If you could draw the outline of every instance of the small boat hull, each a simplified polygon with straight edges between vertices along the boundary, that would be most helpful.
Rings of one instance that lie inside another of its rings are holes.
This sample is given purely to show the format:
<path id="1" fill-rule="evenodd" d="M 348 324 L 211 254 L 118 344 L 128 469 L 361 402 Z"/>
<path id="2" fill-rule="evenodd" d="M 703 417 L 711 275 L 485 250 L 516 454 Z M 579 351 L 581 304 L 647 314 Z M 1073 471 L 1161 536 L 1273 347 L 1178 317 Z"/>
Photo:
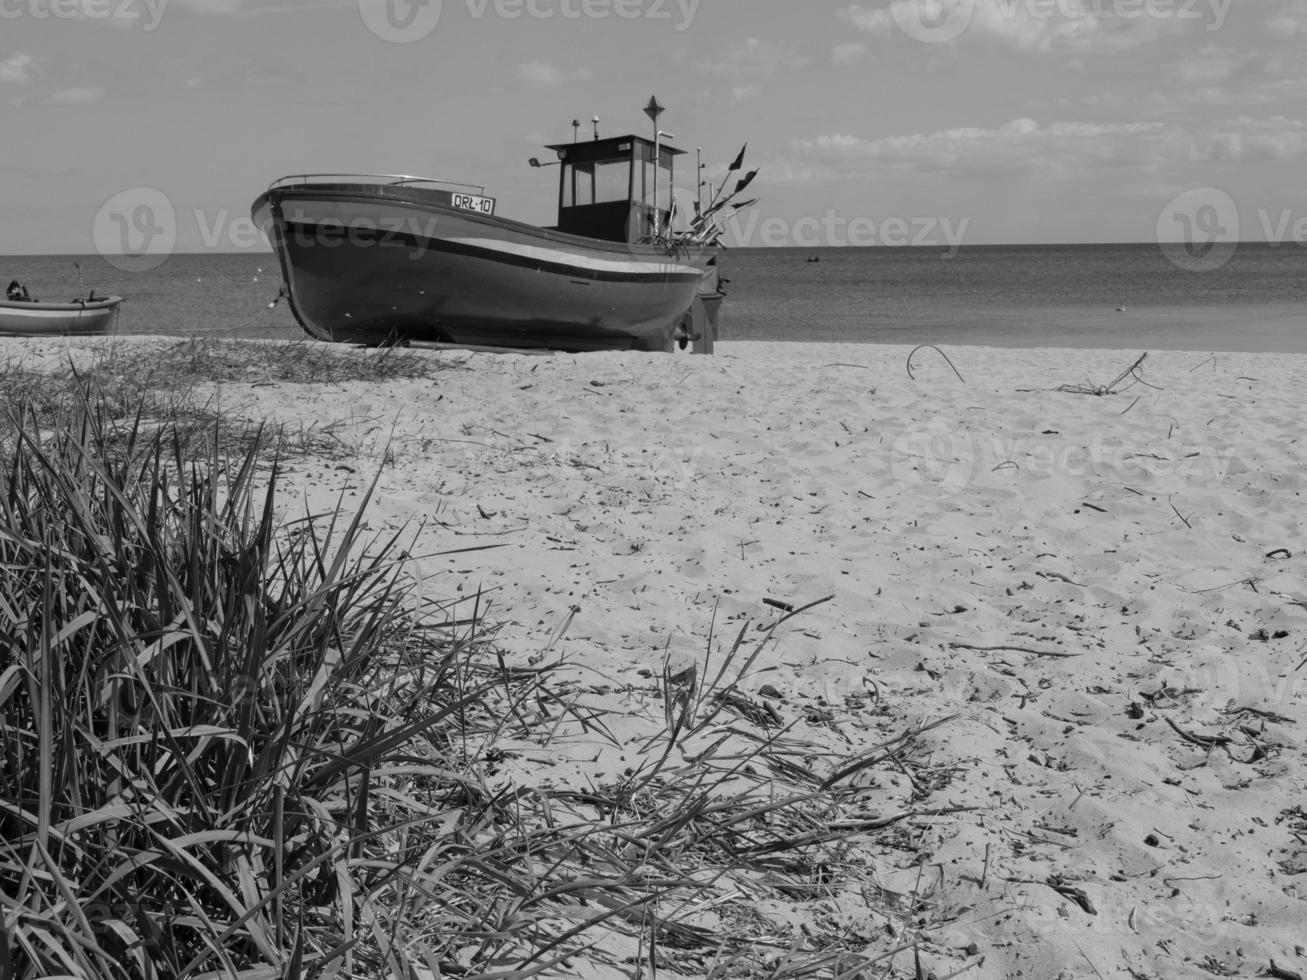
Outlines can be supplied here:
<path id="1" fill-rule="evenodd" d="M 0 336 L 23 336 L 27 337 L 92 335 L 107 333 L 112 329 L 122 297 L 112 296 L 107 298 L 66 303 L 0 300 Z"/>
<path id="2" fill-rule="evenodd" d="M 715 248 L 675 249 L 586 238 L 453 207 L 447 192 L 404 185 L 295 184 L 271 189 L 255 202 L 252 215 L 277 250 L 293 313 L 308 334 L 326 340 L 374 344 L 416 342 L 527 349 L 597 350 L 616 349 L 671 351 L 676 334 L 706 280 Z"/>

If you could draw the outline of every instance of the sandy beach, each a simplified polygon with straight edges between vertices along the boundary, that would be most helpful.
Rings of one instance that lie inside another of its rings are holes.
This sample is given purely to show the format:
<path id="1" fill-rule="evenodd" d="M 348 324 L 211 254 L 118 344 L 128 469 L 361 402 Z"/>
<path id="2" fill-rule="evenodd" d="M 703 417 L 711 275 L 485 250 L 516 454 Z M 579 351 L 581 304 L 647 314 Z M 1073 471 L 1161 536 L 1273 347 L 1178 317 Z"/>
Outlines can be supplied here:
<path id="1" fill-rule="evenodd" d="M 1144 352 L 946 348 L 960 379 L 936 351 L 918 351 L 907 374 L 907 347 L 724 343 L 712 357 L 619 354 L 538 356 L 424 351 L 450 366 L 431 380 L 386 386 L 225 385 L 212 393 L 228 412 L 329 433 L 344 447 L 338 459 L 291 463 L 282 497 L 290 517 L 356 504 L 377 476 L 369 528 L 407 535 L 424 595 L 478 606 L 512 665 L 564 658 L 566 683 L 579 700 L 630 721 L 618 746 L 580 730 L 545 753 L 513 752 L 501 777 L 527 784 L 600 784 L 631 766 L 643 720 L 660 711 L 662 671 L 704 666 L 742 631 L 752 640 L 790 611 L 816 604 L 781 624 L 740 688 L 753 704 L 810 746 L 814 768 L 827 769 L 926 724 L 910 763 L 867 773 L 876 812 L 921 811 L 893 839 L 870 846 L 864 860 L 885 893 L 930 895 L 920 962 L 938 978 L 1191 978 L 1307 975 L 1307 598 L 1302 405 L 1307 404 L 1307 356 L 1154 352 L 1116 394 L 1095 395 Z M 824 894 L 786 907 L 779 931 L 813 920 L 847 922 L 851 947 L 881 934 L 875 896 L 835 879 Z M 16 344 L 10 354 L 37 362 L 103 341 Z"/>

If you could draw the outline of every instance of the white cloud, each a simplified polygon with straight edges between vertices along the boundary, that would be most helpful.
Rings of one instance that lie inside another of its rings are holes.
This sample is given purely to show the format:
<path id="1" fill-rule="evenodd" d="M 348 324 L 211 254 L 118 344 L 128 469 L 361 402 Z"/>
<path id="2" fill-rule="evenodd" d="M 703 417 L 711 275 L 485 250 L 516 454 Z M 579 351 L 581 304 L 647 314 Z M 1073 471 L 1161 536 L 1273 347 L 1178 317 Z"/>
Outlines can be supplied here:
<path id="1" fill-rule="evenodd" d="M 96 101 L 103 97 L 104 93 L 102 89 L 95 87 L 76 87 L 55 92 L 48 96 L 46 102 L 60 104 L 70 104 Z"/>
<path id="2" fill-rule="evenodd" d="M 838 16 L 852 24 L 859 29 L 871 34 L 884 37 L 890 36 L 895 31 L 895 23 L 888 7 L 876 9 L 865 8 L 858 5 L 852 5 L 837 11 Z"/>
<path id="3" fill-rule="evenodd" d="M 732 90 L 732 99 L 737 102 L 758 96 L 762 91 L 762 86 L 755 84 L 748 84 L 744 85 L 737 85 Z"/>
<path id="4" fill-rule="evenodd" d="M 519 68 L 519 74 L 523 81 L 532 86 L 539 87 L 551 87 L 563 84 L 567 78 L 560 69 L 546 62 L 534 61 L 522 64 Z"/>
<path id="5" fill-rule="evenodd" d="M 728 49 L 723 57 L 709 64 L 707 72 L 730 78 L 750 78 L 769 77 L 782 70 L 797 71 L 807 67 L 807 59 L 787 45 L 756 37 L 750 37 L 740 44 Z"/>
<path id="6" fill-rule="evenodd" d="M 1020 49 L 1047 52 L 1067 50 L 1107 53 L 1126 50 L 1148 44 L 1181 22 L 1178 18 L 1149 15 L 1144 8 L 1122 7 L 1120 12 L 1111 10 L 1111 5 L 1092 0 L 1059 0 L 1057 4 L 1037 3 L 1020 0 L 976 0 L 972 27 Z"/>
<path id="7" fill-rule="evenodd" d="M 16 53 L 0 60 L 0 83 L 19 84 L 25 84 L 31 81 L 39 74 L 37 58 L 23 53 Z"/>
<path id="8" fill-rule="evenodd" d="M 1307 34 L 1307 0 L 1276 0 L 1277 8 L 1266 21 L 1266 26 L 1270 32 L 1280 37 L 1289 38 Z"/>
<path id="9" fill-rule="evenodd" d="M 869 140 L 841 133 L 794 145 L 800 156 L 811 158 L 839 169 L 854 162 L 891 171 L 928 171 L 983 170 L 1025 175 L 1062 174 L 1092 160 L 1103 162 L 1112 156 L 1119 141 L 1158 129 L 1159 123 L 1096 124 L 1073 122 L 1054 123 L 1044 128 L 1030 118 L 1017 118 L 998 128 L 962 127 L 922 134 L 884 137 Z"/>
<path id="10" fill-rule="evenodd" d="M 827 179 L 861 179 L 882 174 L 966 173 L 971 176 L 983 174 L 1038 181 L 1070 180 L 1105 167 L 1123 167 L 1142 173 L 1162 173 L 1179 164 L 1215 161 L 1236 162 L 1254 158 L 1282 159 L 1307 154 L 1307 124 L 1281 116 L 1265 118 L 1242 117 L 1198 130 L 1163 122 L 1094 123 L 1064 120 L 1044 126 L 1029 118 L 1017 118 L 998 128 L 963 127 L 921 134 L 866 139 L 848 134 L 835 134 L 794 142 L 784 168 L 769 166 L 770 179 L 777 180 L 777 171 L 822 175 Z"/>
<path id="11" fill-rule="evenodd" d="M 1246 59 L 1229 49 L 1213 45 L 1207 45 L 1195 53 L 1166 67 L 1167 73 L 1177 81 L 1184 84 L 1212 84 L 1226 81 L 1241 70 Z"/>
<path id="12" fill-rule="evenodd" d="M 842 66 L 852 65 L 858 61 L 867 53 L 867 48 L 863 43 L 854 43 L 838 45 L 832 49 L 832 60 L 834 64 Z"/>
<path id="13" fill-rule="evenodd" d="M 169 7 L 188 10 L 195 13 L 218 15 L 249 15 L 293 12 L 325 7 L 340 7 L 356 5 L 357 0 L 315 0 L 284 0 L 278 3 L 265 0 L 168 0 Z"/>
<path id="14" fill-rule="evenodd" d="M 532 61 L 521 64 L 518 69 L 520 78 L 528 85 L 535 88 L 547 88 L 556 87 L 569 82 L 589 80 L 593 74 L 585 69 L 579 69 L 569 74 L 549 63 L 541 61 Z"/>
<path id="15" fill-rule="evenodd" d="M 1307 123 L 1282 116 L 1255 118 L 1245 116 L 1231 121 L 1214 130 L 1206 137 L 1208 153 L 1215 158 L 1236 162 L 1248 159 L 1283 159 L 1299 156 L 1307 152 Z"/>
<path id="16" fill-rule="evenodd" d="M 199 13 L 214 14 L 233 14 L 246 12 L 252 5 L 242 0 L 172 0 L 172 5 L 179 8 L 186 9 Z"/>
<path id="17" fill-rule="evenodd" d="M 1295 62 L 1254 50 L 1241 51 L 1209 44 L 1194 54 L 1164 66 L 1164 76 L 1174 84 L 1167 94 L 1156 93 L 1153 98 L 1160 101 L 1162 111 L 1172 111 L 1181 104 L 1213 106 L 1257 106 L 1299 101 L 1307 94 L 1307 81 L 1297 69 Z"/>

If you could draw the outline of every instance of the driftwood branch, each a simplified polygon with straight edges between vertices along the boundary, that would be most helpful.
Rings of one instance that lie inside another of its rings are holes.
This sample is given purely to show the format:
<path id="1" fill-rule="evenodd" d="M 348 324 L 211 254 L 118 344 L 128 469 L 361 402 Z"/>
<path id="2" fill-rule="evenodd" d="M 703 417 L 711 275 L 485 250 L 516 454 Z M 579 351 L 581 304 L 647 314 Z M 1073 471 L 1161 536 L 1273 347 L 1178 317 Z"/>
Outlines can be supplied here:
<path id="1" fill-rule="evenodd" d="M 1069 385 L 1060 386 L 1057 390 L 1061 392 L 1099 396 L 1114 395 L 1136 383 L 1147 384 L 1139 374 L 1141 367 L 1149 354 L 1145 353 L 1106 386 Z M 1133 379 L 1131 385 L 1121 386 L 1128 379 Z"/>
<path id="2" fill-rule="evenodd" d="M 915 377 L 912 372 L 912 361 L 914 356 L 920 351 L 924 349 L 936 350 L 954 372 L 958 379 L 964 383 L 966 382 L 956 367 L 944 352 L 939 348 L 932 344 L 925 344 L 914 348 L 909 354 L 907 360 L 907 372 L 910 379 L 915 381 Z"/>
<path id="3" fill-rule="evenodd" d="M 962 649 L 981 652 L 998 652 L 1007 651 L 1027 653 L 1043 657 L 1068 659 L 1079 657 L 1080 653 L 1047 650 L 1004 644 L 992 646 L 982 646 L 959 642 L 950 642 L 949 649 Z"/>

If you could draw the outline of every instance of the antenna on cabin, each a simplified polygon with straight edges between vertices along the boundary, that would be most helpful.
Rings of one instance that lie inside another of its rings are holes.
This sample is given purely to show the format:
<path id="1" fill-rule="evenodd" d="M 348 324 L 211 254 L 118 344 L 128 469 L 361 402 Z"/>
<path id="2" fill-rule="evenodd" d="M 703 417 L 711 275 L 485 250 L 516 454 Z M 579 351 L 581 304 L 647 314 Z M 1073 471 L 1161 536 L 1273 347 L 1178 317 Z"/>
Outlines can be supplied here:
<path id="1" fill-rule="evenodd" d="M 579 141 L 579 131 L 580 123 L 579 119 L 573 119 L 572 124 L 574 131 L 574 144 Z"/>
<path id="2" fill-rule="evenodd" d="M 663 134 L 658 130 L 657 123 L 659 117 L 666 109 L 658 103 L 656 96 L 651 96 L 649 102 L 644 108 L 645 113 L 654 125 L 653 195 L 653 214 L 652 219 L 655 234 L 660 233 L 660 221 L 658 190 L 658 177 L 661 157 L 660 138 Z"/>
<path id="3" fill-rule="evenodd" d="M 648 104 L 644 107 L 644 111 L 656 127 L 659 116 L 665 111 L 665 107 L 659 104 L 655 96 L 651 96 Z"/>
<path id="4" fill-rule="evenodd" d="M 599 118 L 596 114 L 592 119 L 593 129 L 593 137 L 595 141 L 599 141 Z"/>
<path id="5" fill-rule="evenodd" d="M 658 179 L 661 153 L 660 144 L 660 132 L 657 126 L 658 119 L 666 109 L 658 103 L 656 96 L 652 96 L 643 110 L 654 125 L 654 148 L 652 197 L 653 209 L 652 220 L 655 234 L 660 231 L 660 223 L 658 188 Z"/>
<path id="6" fill-rule="evenodd" d="M 704 166 L 702 162 L 702 146 L 696 148 L 696 178 L 697 182 L 696 193 L 696 205 L 695 210 L 696 216 L 702 211 L 702 188 L 703 186 L 702 173 Z"/>

